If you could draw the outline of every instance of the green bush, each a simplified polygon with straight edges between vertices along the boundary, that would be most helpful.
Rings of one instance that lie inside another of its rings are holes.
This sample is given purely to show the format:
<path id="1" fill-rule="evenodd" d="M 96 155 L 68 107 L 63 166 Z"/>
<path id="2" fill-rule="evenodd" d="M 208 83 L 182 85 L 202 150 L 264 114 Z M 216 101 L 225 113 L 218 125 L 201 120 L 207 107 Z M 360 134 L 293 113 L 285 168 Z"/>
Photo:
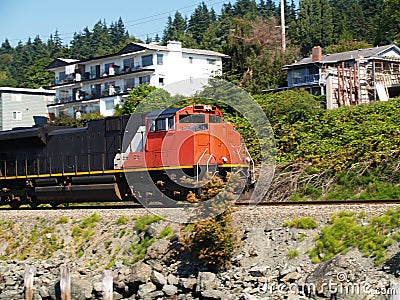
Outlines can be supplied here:
<path id="1" fill-rule="evenodd" d="M 173 232 L 171 227 L 169 226 L 165 226 L 167 227 L 164 227 L 160 233 L 160 238 L 171 238 Z"/>
<path id="2" fill-rule="evenodd" d="M 318 227 L 318 225 L 317 221 L 312 218 L 308 217 L 303 217 L 305 218 L 298 218 L 294 219 L 291 221 L 285 221 L 283 224 L 284 227 L 294 227 L 300 229 L 313 229 Z"/>
<path id="3" fill-rule="evenodd" d="M 125 225 L 130 221 L 124 216 L 120 216 L 115 223 L 117 225 Z"/>
<path id="4" fill-rule="evenodd" d="M 365 256 L 369 256 L 374 257 L 377 265 L 381 264 L 385 259 L 385 249 L 389 247 L 394 241 L 400 238 L 399 228 L 400 226 L 400 207 L 395 210 L 388 210 L 383 215 L 370 218 L 367 225 L 361 223 L 360 218 L 355 217 L 355 213 L 345 211 L 338 214 L 333 214 L 330 220 L 330 224 L 323 227 L 315 243 L 314 248 L 309 251 L 310 258 L 313 262 L 317 262 L 330 259 L 339 253 L 346 253 L 350 247 L 357 248 Z"/>
<path id="5" fill-rule="evenodd" d="M 135 230 L 139 233 L 146 230 L 147 226 L 152 223 L 157 222 L 164 219 L 162 217 L 155 215 L 147 215 L 137 220 L 136 221 L 134 227 Z"/>
<path id="6" fill-rule="evenodd" d="M 297 257 L 298 257 L 299 253 L 300 252 L 296 249 L 291 249 L 293 250 L 289 250 L 288 253 L 288 257 L 289 259 L 293 259 Z"/>

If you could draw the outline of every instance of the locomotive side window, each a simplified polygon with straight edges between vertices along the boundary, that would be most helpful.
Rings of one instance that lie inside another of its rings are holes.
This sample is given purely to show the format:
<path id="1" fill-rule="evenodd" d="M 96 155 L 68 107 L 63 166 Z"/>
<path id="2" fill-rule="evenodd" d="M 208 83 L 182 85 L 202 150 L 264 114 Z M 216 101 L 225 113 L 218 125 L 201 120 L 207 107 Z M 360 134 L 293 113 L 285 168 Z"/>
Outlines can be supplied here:
<path id="1" fill-rule="evenodd" d="M 172 117 L 168 117 L 170 118 L 162 118 L 154 120 L 150 120 L 150 127 L 149 131 L 152 132 L 165 131 L 169 129 L 174 129 L 174 118 Z"/>
<path id="2" fill-rule="evenodd" d="M 168 120 L 168 129 L 174 129 L 174 117 L 170 117 L 166 120 Z"/>
<path id="3" fill-rule="evenodd" d="M 212 123 L 222 123 L 224 122 L 222 118 L 220 116 L 216 115 L 209 115 L 209 122 Z"/>
<path id="4" fill-rule="evenodd" d="M 165 118 L 161 119 L 157 119 L 156 122 L 156 131 L 165 131 L 167 128 L 167 119 L 163 119 Z"/>
<path id="5" fill-rule="evenodd" d="M 185 115 L 181 114 L 183 115 L 179 115 L 179 119 L 180 123 L 186 123 L 184 124 L 191 123 L 205 123 L 205 115 L 203 114 L 189 114 Z"/>

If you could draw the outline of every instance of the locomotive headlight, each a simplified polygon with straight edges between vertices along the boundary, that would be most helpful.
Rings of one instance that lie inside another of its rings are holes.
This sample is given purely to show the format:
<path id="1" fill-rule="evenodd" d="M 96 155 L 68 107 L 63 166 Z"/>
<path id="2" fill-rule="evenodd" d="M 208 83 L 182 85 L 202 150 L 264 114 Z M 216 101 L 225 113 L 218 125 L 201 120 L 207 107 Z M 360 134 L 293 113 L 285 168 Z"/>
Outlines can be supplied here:
<path id="1" fill-rule="evenodd" d="M 224 156 L 221 158 L 223 163 L 227 163 L 228 159 Z"/>

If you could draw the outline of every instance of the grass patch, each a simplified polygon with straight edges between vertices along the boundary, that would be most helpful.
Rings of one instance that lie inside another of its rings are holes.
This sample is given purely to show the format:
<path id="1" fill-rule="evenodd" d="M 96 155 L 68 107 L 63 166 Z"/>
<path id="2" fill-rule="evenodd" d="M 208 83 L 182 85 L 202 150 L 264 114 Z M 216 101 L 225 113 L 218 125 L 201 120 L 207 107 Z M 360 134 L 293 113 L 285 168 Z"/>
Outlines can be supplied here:
<path id="1" fill-rule="evenodd" d="M 128 218 L 127 218 L 124 216 L 120 216 L 116 221 L 114 224 L 117 225 L 125 225 L 129 222 Z"/>
<path id="2" fill-rule="evenodd" d="M 385 261 L 385 250 L 396 240 L 400 240 L 400 234 L 399 230 L 400 224 L 400 207 L 395 210 L 387 210 L 385 214 L 368 219 L 367 225 L 361 223 L 359 216 L 352 212 L 342 212 L 338 214 L 333 214 L 330 220 L 330 224 L 323 227 L 316 240 L 314 248 L 309 251 L 309 256 L 314 263 L 328 260 L 340 253 L 345 254 L 351 247 L 356 248 L 366 257 L 375 257 L 375 265 L 379 265 Z"/>
<path id="3" fill-rule="evenodd" d="M 60 217 L 60 219 L 56 221 L 56 224 L 64 224 L 68 223 L 68 218 L 63 216 L 64 217 Z"/>
<path id="4" fill-rule="evenodd" d="M 165 229 L 164 227 L 160 233 L 160 238 L 171 238 L 173 232 L 171 227 L 170 226 L 166 226 Z"/>
<path id="5" fill-rule="evenodd" d="M 132 244 L 129 250 L 129 251 L 132 255 L 132 264 L 140 260 L 144 259 L 147 250 L 156 240 L 155 238 L 151 238 L 147 236 L 146 236 L 139 242 L 138 240 L 137 242 Z"/>
<path id="6" fill-rule="evenodd" d="M 285 221 L 283 224 L 284 227 L 292 227 L 300 229 L 314 229 L 318 227 L 318 223 L 313 218 L 307 217 L 303 217 L 305 218 L 298 218 L 294 219 L 291 221 Z"/>
<path id="7" fill-rule="evenodd" d="M 164 219 L 162 217 L 155 215 L 147 215 L 135 221 L 134 229 L 139 233 L 146 230 L 148 225 L 152 223 L 157 222 Z"/>
<path id="8" fill-rule="evenodd" d="M 293 259 L 297 257 L 298 257 L 299 253 L 300 252 L 296 249 L 291 249 L 293 250 L 289 250 L 288 253 L 288 257 L 289 259 Z"/>

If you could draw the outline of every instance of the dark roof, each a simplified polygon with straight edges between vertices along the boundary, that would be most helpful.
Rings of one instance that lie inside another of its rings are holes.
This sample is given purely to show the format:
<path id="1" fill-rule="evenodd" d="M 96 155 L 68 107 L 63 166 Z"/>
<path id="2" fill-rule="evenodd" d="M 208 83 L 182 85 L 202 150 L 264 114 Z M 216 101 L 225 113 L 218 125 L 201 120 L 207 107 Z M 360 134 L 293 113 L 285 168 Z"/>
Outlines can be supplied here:
<path id="1" fill-rule="evenodd" d="M 162 117 L 167 118 L 175 115 L 177 111 L 178 111 L 182 108 L 170 108 L 168 109 L 160 110 L 156 110 L 151 112 L 146 115 L 146 118 L 151 119 Z"/>
<path id="2" fill-rule="evenodd" d="M 314 63 L 325 64 L 334 63 L 342 61 L 346 61 L 353 60 L 360 58 L 382 57 L 385 56 L 385 52 L 388 52 L 389 50 L 393 50 L 399 53 L 400 57 L 400 48 L 395 45 L 387 45 L 378 47 L 362 49 L 338 53 L 323 55 L 322 60 L 313 62 L 311 56 L 303 59 L 295 63 L 290 65 L 286 65 L 285 68 L 303 65 Z"/>

